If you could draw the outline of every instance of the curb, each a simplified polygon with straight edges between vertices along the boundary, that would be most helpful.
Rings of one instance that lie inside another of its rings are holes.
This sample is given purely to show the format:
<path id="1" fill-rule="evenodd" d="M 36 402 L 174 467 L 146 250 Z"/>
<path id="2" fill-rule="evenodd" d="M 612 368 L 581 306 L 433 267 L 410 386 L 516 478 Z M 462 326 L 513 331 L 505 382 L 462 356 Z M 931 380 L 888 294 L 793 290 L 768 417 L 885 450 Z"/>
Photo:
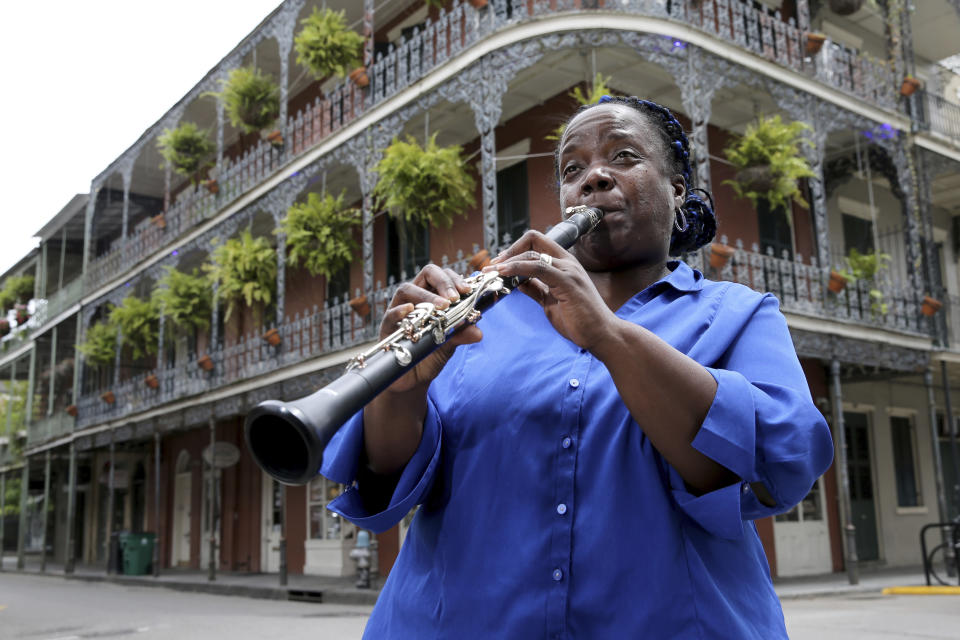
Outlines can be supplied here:
<path id="1" fill-rule="evenodd" d="M 889 587 L 882 590 L 883 595 L 960 595 L 960 586 L 902 586 L 898 587 Z"/>

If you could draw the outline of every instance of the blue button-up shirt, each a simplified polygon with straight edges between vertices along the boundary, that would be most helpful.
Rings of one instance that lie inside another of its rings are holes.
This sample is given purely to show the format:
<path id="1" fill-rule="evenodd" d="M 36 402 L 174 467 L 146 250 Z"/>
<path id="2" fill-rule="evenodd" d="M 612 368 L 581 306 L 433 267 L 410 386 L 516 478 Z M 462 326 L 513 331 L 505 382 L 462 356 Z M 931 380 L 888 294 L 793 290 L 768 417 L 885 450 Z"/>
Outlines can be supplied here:
<path id="1" fill-rule="evenodd" d="M 388 503 L 372 512 L 363 481 L 355 483 L 363 457 L 362 412 L 353 418 L 327 446 L 322 474 L 350 487 L 329 507 L 360 526 L 380 533 L 396 524 L 417 504 L 422 504 L 366 628 L 366 638 L 546 639 L 652 638 L 761 639 L 786 638 L 782 612 L 771 582 L 766 559 L 752 520 L 784 511 L 802 499 L 832 459 L 832 440 L 822 415 L 813 404 L 777 300 L 734 283 L 709 281 L 682 263 L 671 263 L 671 274 L 633 297 L 616 312 L 620 318 L 640 324 L 708 369 L 718 383 L 715 399 L 692 445 L 736 474 L 742 482 L 701 495 L 691 494 L 676 471 L 657 453 L 643 432 L 643 417 L 629 414 L 604 364 L 557 333 L 536 303 L 519 292 L 507 296 L 482 318 L 483 341 L 459 348 L 429 389 L 427 414 L 420 446 L 398 478 Z M 756 481 L 764 484 L 777 504 L 764 507 L 749 488 Z"/>

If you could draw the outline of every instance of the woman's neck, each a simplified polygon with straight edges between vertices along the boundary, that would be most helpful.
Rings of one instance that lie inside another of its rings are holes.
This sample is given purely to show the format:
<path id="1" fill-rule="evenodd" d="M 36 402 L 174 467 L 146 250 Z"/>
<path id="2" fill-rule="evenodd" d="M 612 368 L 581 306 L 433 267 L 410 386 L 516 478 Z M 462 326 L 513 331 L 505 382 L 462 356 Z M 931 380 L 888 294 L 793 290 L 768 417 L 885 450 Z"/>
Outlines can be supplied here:
<path id="1" fill-rule="evenodd" d="M 635 266 L 627 269 L 612 271 L 587 272 L 608 307 L 613 311 L 618 310 L 624 303 L 635 295 L 669 274 L 670 270 L 666 267 L 666 262 L 656 264 Z"/>

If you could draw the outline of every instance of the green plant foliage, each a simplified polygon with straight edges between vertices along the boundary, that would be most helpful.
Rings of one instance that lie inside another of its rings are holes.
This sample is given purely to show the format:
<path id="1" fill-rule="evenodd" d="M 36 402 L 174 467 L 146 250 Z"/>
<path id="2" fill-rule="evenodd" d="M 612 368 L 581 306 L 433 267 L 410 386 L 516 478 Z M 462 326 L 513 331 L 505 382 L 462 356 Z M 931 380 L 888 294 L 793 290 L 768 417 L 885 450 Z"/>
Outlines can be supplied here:
<path id="1" fill-rule="evenodd" d="M 354 208 L 346 208 L 343 203 L 344 193 L 336 197 L 326 193 L 323 197 L 315 193 L 310 193 L 305 203 L 293 204 L 275 233 L 285 233 L 289 255 L 289 264 L 293 266 L 303 265 L 313 276 L 322 275 L 329 279 L 341 269 L 349 264 L 358 247 L 353 236 L 353 228 L 361 224 L 361 210 Z"/>
<path id="2" fill-rule="evenodd" d="M 11 516 L 18 516 L 20 512 L 20 495 L 21 479 L 20 477 L 8 474 L 5 486 L 5 493 L 4 512 L 0 515 Z"/>
<path id="3" fill-rule="evenodd" d="M 374 170 L 379 176 L 373 193 L 380 207 L 388 209 L 391 215 L 403 221 L 421 225 L 451 226 L 455 215 L 464 215 L 466 209 L 475 203 L 475 181 L 461 155 L 461 147 L 454 145 L 447 147 L 438 147 L 435 133 L 429 138 L 426 148 L 421 147 L 411 135 L 405 143 L 395 137 Z"/>
<path id="4" fill-rule="evenodd" d="M 871 305 L 871 312 L 875 315 L 886 315 L 889 306 L 884 302 L 882 291 L 875 286 L 877 274 L 888 267 L 891 259 L 890 254 L 870 252 L 863 255 L 853 247 L 845 258 L 847 268 L 841 272 L 851 284 L 860 281 L 864 281 L 870 286 L 868 293 Z"/>
<path id="5" fill-rule="evenodd" d="M 159 314 L 157 308 L 151 299 L 145 300 L 135 296 L 128 296 L 110 312 L 110 324 L 120 329 L 123 337 L 123 344 L 131 346 L 134 358 L 157 354 L 158 342 Z"/>
<path id="6" fill-rule="evenodd" d="M 208 138 L 206 133 L 201 131 L 195 123 L 189 122 L 184 122 L 173 129 L 167 129 L 158 137 L 157 142 L 161 155 L 170 165 L 177 174 L 194 178 L 197 172 L 209 165 L 207 158 L 214 150 L 214 144 Z"/>
<path id="7" fill-rule="evenodd" d="M 804 208 L 808 207 L 800 192 L 797 182 L 800 178 L 815 176 L 801 152 L 801 145 L 813 144 L 803 136 L 804 131 L 812 130 L 806 123 L 796 121 L 785 124 L 777 114 L 770 118 L 761 118 L 748 126 L 744 135 L 729 145 L 725 150 L 726 157 L 737 170 L 766 166 L 770 168 L 772 187 L 767 190 L 758 191 L 750 185 L 734 180 L 725 180 L 724 184 L 731 185 L 739 197 L 750 199 L 756 208 L 759 197 L 766 199 L 772 208 L 782 207 L 789 213 L 790 201 L 795 202 Z"/>
<path id="8" fill-rule="evenodd" d="M 293 41 L 297 55 L 297 62 L 305 66 L 319 79 L 334 74 L 342 78 L 351 70 L 362 64 L 362 49 L 364 41 L 362 36 L 347 28 L 345 12 L 328 9 L 321 10 L 315 7 L 311 15 L 301 20 L 302 28 Z"/>
<path id="9" fill-rule="evenodd" d="M 109 366 L 115 362 L 117 342 L 117 331 L 116 326 L 108 322 L 99 322 L 92 325 L 87 329 L 84 342 L 77 345 L 77 349 L 85 356 L 88 363 L 95 367 Z"/>
<path id="10" fill-rule="evenodd" d="M 170 325 L 177 331 L 205 329 L 209 326 L 212 314 L 212 293 L 208 279 L 199 274 L 195 267 L 190 274 L 179 271 L 172 266 L 168 266 L 165 273 L 151 295 L 155 307 L 162 315 L 170 320 Z"/>
<path id="11" fill-rule="evenodd" d="M 275 250 L 265 237 L 253 238 L 249 229 L 243 232 L 239 238 L 232 239 L 217 247 L 212 256 L 212 262 L 205 266 L 212 282 L 219 284 L 219 293 L 228 303 L 225 318 L 229 319 L 237 302 L 242 300 L 246 305 L 258 309 L 272 302 L 276 285 L 277 265 Z"/>
<path id="12" fill-rule="evenodd" d="M 6 311 L 12 309 L 17 303 L 24 304 L 34 297 L 34 285 L 35 281 L 33 275 L 20 275 L 7 278 L 2 289 L 0 289 L 0 310 Z"/>
<path id="13" fill-rule="evenodd" d="M 215 94 L 222 99 L 225 111 L 232 125 L 238 127 L 246 134 L 262 130 L 275 122 L 279 114 L 280 89 L 271 77 L 252 67 L 241 67 L 232 70 L 226 80 L 222 82 L 222 90 Z"/>
<path id="14" fill-rule="evenodd" d="M 614 95 L 608 84 L 610 77 L 605 77 L 599 72 L 595 74 L 592 85 L 585 94 L 578 85 L 575 89 L 567 94 L 575 100 L 580 105 L 596 104 L 604 95 Z M 562 123 L 553 133 L 545 137 L 546 140 L 555 141 L 559 141 L 567 125 Z"/>

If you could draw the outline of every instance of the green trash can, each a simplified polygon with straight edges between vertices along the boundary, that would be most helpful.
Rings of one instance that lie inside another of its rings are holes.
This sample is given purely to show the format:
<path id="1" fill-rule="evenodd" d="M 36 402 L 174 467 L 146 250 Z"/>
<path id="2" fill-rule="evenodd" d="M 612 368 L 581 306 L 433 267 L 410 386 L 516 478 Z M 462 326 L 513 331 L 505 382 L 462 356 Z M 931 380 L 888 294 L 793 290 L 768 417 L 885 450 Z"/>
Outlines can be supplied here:
<path id="1" fill-rule="evenodd" d="M 152 572 L 153 551 L 155 542 L 155 533 L 130 533 L 121 540 L 123 563 L 123 575 L 145 575 Z"/>

